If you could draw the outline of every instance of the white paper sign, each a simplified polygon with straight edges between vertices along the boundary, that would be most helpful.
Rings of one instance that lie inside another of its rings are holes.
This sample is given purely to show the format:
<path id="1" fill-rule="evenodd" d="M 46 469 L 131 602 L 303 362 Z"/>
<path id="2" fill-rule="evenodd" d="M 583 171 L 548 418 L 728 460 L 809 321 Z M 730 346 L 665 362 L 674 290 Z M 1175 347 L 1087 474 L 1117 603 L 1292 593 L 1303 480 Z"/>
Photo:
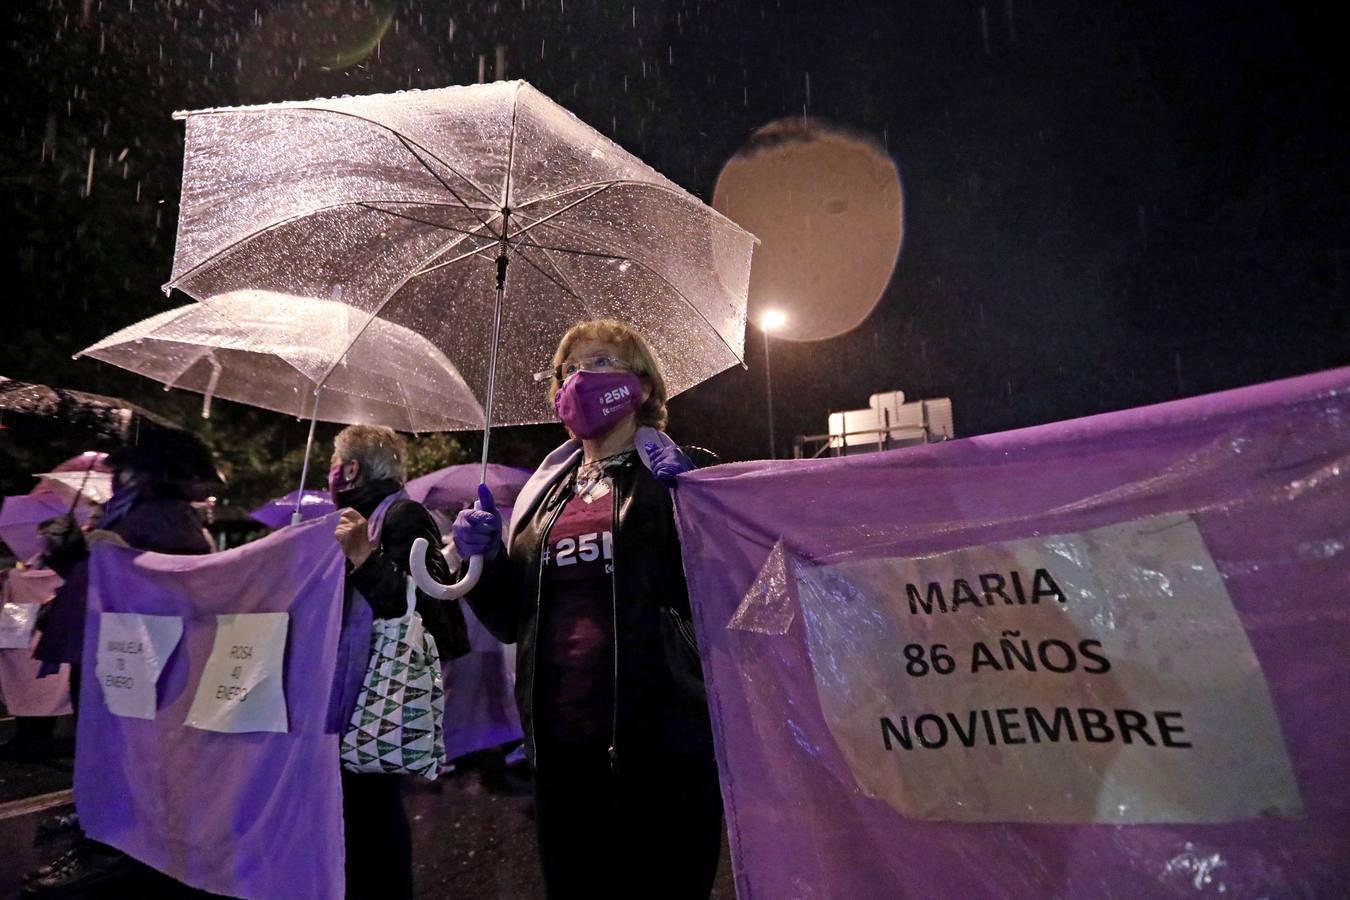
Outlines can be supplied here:
<path id="1" fill-rule="evenodd" d="M 204 669 L 185 724 L 199 729 L 229 733 L 268 732 L 287 732 L 288 722 L 283 685 L 284 657 L 289 618 L 288 612 L 218 615 L 213 650 Z"/>
<path id="2" fill-rule="evenodd" d="M 37 614 L 41 607 L 41 603 L 5 603 L 0 611 L 0 649 L 28 649 Z"/>
<path id="3" fill-rule="evenodd" d="M 1262 671 L 1194 521 L 1184 514 L 1157 517 L 1083 532 L 974 547 L 925 557 L 860 560 L 825 567 L 798 567 L 797 582 L 819 697 L 826 721 L 862 789 L 912 818 L 943 821 L 1069 823 L 1208 823 L 1300 813 L 1299 794 Z"/>
<path id="4" fill-rule="evenodd" d="M 96 675 L 107 707 L 114 715 L 149 720 L 155 719 L 157 704 L 156 685 L 167 661 L 183 636 L 183 621 L 180 617 L 168 616 L 101 612 L 96 664 Z"/>

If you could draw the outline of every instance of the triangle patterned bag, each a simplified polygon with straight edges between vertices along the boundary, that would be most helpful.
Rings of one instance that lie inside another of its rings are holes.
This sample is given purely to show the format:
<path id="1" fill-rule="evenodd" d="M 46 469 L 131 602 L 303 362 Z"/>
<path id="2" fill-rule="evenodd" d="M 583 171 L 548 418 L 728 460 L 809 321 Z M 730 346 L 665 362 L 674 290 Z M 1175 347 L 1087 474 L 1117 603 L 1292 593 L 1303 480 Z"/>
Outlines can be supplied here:
<path id="1" fill-rule="evenodd" d="M 440 660 L 433 637 L 426 632 L 415 608 L 416 589 L 411 577 L 407 583 L 407 603 L 405 615 L 396 619 L 374 619 L 370 659 L 350 722 L 341 738 L 340 763 L 346 771 L 369 773 L 416 774 L 433 781 L 446 766 L 444 734 L 444 699 Z"/>

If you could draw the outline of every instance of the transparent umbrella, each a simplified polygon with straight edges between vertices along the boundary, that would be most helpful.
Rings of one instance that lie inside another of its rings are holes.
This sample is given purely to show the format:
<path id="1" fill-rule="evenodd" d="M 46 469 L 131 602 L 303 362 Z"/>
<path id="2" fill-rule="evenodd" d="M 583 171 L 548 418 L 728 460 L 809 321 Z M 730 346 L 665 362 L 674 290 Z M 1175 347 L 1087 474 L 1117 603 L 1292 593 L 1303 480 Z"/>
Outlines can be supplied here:
<path id="1" fill-rule="evenodd" d="M 483 426 L 551 421 L 553 413 L 534 375 L 546 367 L 559 337 L 577 320 L 607 316 L 626 321 L 645 333 L 662 362 L 673 395 L 741 361 L 753 236 L 659 174 L 522 81 L 484 85 L 179 113 L 187 122 L 183 188 L 173 272 L 166 289 L 178 288 L 208 305 L 244 287 L 312 297 L 338 296 L 356 312 L 332 339 L 346 348 L 363 340 L 366 320 L 377 316 L 421 334 L 450 358 L 485 411 Z"/>
<path id="2" fill-rule="evenodd" d="M 82 452 L 62 462 L 50 471 L 36 474 L 39 482 L 32 492 L 36 494 L 50 492 L 58 495 L 74 504 L 81 500 L 93 504 L 103 504 L 112 496 L 113 474 L 106 461 L 107 453 L 92 450 Z"/>
<path id="3" fill-rule="evenodd" d="M 310 441 L 315 421 L 387 425 L 398 430 L 416 432 L 453 430 L 483 425 L 482 409 L 450 360 L 426 338 L 405 327 L 363 315 L 361 340 L 348 344 L 335 336 L 349 333 L 349 319 L 359 314 L 345 303 L 244 288 L 218 296 L 211 305 L 194 303 L 156 315 L 116 332 L 76 354 L 104 361 L 174 387 L 202 393 L 205 417 L 214 396 L 311 419 Z M 309 449 L 307 445 L 302 485 L 307 474 Z"/>

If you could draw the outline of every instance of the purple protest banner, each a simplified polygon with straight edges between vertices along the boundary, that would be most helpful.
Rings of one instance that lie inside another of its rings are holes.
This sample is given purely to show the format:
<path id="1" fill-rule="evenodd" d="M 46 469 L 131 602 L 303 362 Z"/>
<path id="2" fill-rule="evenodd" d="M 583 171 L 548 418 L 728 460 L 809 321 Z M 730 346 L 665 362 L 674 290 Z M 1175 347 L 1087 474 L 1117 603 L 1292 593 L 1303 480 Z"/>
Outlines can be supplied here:
<path id="1" fill-rule="evenodd" d="M 447 759 L 453 760 L 466 754 L 505 744 L 522 738 L 523 734 L 513 694 L 514 659 L 507 659 L 507 648 L 491 635 L 466 604 L 462 608 L 472 650 L 463 656 L 443 662 L 443 674 L 446 691 L 444 726 Z"/>
<path id="2" fill-rule="evenodd" d="M 343 603 L 343 563 L 328 519 L 306 523 L 233 550 L 207 556 L 169 556 L 101 544 L 93 549 L 77 742 L 75 802 L 86 833 L 191 886 L 219 894 L 251 898 L 341 898 L 345 886 L 338 736 L 325 730 Z M 247 717 L 229 720 L 241 734 L 186 726 L 193 699 L 265 703 L 278 676 L 284 685 L 284 732 L 248 730 Z M 204 683 L 209 656 L 226 650 L 239 685 Z M 218 647 L 217 627 L 234 636 L 261 632 L 260 647 Z M 277 614 L 285 615 L 284 656 L 275 652 Z M 141 706 L 138 679 L 149 679 L 149 704 Z M 122 714 L 112 713 L 104 697 L 112 697 Z M 281 671 L 264 671 L 282 657 Z"/>
<path id="3" fill-rule="evenodd" d="M 726 465 L 679 477 L 677 512 L 710 700 L 739 898 L 1092 896 L 1340 896 L 1350 879 L 1350 667 L 1343 654 L 1350 641 L 1350 368 L 1235 391 L 996 435 L 842 459 Z"/>

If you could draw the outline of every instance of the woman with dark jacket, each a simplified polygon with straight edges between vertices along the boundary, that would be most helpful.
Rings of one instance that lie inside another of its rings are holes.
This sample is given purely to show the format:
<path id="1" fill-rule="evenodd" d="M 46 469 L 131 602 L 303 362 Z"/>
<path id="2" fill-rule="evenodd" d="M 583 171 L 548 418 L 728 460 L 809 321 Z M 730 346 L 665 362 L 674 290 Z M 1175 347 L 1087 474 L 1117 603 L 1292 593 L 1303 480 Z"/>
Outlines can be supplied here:
<path id="1" fill-rule="evenodd" d="M 404 616 L 407 601 L 408 561 L 413 542 L 420 537 L 429 541 L 426 559 L 429 571 L 443 579 L 450 577 L 448 566 L 439 549 L 440 533 L 427 510 L 404 493 L 406 451 L 403 439 L 389 428 L 357 425 L 338 433 L 329 476 L 330 492 L 341 513 L 334 534 L 347 558 L 343 641 L 355 640 L 356 661 L 346 685 L 358 689 L 370 648 L 369 618 L 398 618 Z M 343 772 L 342 776 L 347 898 L 411 898 L 413 889 L 411 835 L 398 775 Z M 443 661 L 461 656 L 470 651 L 466 625 L 461 609 L 417 592 L 415 606 Z M 369 617 L 353 615 L 355 603 L 369 606 Z M 344 728 L 352 709 L 347 705 L 335 725 Z M 349 689 L 349 702 L 354 705 L 356 692 Z M 351 658 L 340 648 L 339 657 Z"/>
<path id="2" fill-rule="evenodd" d="M 451 532 L 461 556 L 485 555 L 484 575 L 467 599 L 482 622 L 500 641 L 518 643 L 516 695 L 536 780 L 536 819 L 547 896 L 707 898 L 716 872 L 722 834 L 722 814 L 707 706 L 670 494 L 677 474 L 713 459 L 706 451 L 680 449 L 661 430 L 666 422 L 666 388 L 659 365 L 643 337 L 623 323 L 600 319 L 573 326 L 556 350 L 550 395 L 572 439 L 547 456 L 516 501 L 511 532 L 505 544 L 491 495 L 482 487 L 482 510 L 461 512 Z"/>

